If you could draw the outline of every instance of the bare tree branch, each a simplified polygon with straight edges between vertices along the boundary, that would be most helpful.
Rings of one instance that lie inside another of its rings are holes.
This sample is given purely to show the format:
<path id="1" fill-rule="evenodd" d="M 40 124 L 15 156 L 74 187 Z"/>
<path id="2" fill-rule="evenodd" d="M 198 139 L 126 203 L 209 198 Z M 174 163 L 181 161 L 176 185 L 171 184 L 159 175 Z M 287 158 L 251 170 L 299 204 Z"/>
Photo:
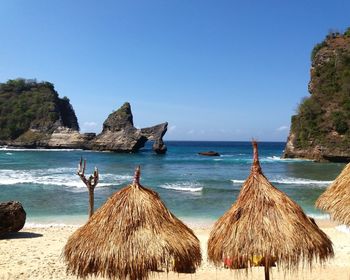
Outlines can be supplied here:
<path id="1" fill-rule="evenodd" d="M 89 192 L 89 217 L 91 217 L 94 211 L 94 190 L 98 183 L 99 179 L 99 173 L 97 168 L 95 167 L 93 174 L 89 176 L 88 180 L 85 175 L 86 165 L 86 160 L 85 160 L 81 157 L 80 161 L 78 165 L 77 174 L 83 182 L 87 187 Z"/>

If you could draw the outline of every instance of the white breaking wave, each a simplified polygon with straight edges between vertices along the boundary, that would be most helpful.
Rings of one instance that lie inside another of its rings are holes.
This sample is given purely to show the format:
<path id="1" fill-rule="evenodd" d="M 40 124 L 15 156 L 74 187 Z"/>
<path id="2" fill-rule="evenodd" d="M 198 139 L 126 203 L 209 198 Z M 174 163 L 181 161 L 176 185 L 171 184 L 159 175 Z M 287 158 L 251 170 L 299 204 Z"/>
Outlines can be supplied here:
<path id="1" fill-rule="evenodd" d="M 86 189 L 86 186 L 84 184 L 76 174 L 76 168 L 54 168 L 52 169 L 43 169 L 21 170 L 10 170 L 6 169 L 0 170 L 0 185 L 32 184 L 47 185 L 54 185 L 70 187 L 77 188 L 82 188 Z M 103 187 L 121 184 L 132 180 L 132 176 L 127 175 L 107 174 L 100 174 L 100 181 L 97 187 Z"/>
<path id="2" fill-rule="evenodd" d="M 313 161 L 308 159 L 291 158 L 282 158 L 279 156 L 271 156 L 269 157 L 263 158 L 259 161 L 266 162 L 274 162 L 278 161 L 283 162 L 296 162 Z"/>
<path id="3" fill-rule="evenodd" d="M 204 188 L 199 185 L 201 184 L 195 183 L 190 183 L 192 182 L 187 183 L 183 182 L 185 183 L 176 183 L 170 184 L 170 183 L 162 185 L 160 185 L 160 188 L 171 190 L 179 191 L 192 192 L 201 192 L 203 189 Z"/>
<path id="4" fill-rule="evenodd" d="M 270 179 L 268 180 L 272 183 L 281 184 L 285 184 L 290 185 L 288 184 L 299 185 L 323 185 L 325 186 L 330 184 L 334 181 L 327 181 L 315 180 L 299 178 L 292 178 L 289 177 L 285 178 L 276 178 Z M 241 184 L 245 182 L 245 180 L 238 180 L 232 179 L 231 181 L 235 184 Z"/>
<path id="5" fill-rule="evenodd" d="M 232 179 L 231 181 L 235 184 L 241 184 L 245 182 L 245 180 L 238 180 Z"/>
<path id="6" fill-rule="evenodd" d="M 220 155 L 220 157 L 233 157 L 236 155 L 225 154 L 227 155 Z M 238 155 L 240 155 L 239 153 Z"/>
<path id="7" fill-rule="evenodd" d="M 311 160 L 306 159 L 288 158 L 286 159 L 279 156 L 268 156 L 266 157 L 262 157 L 260 158 L 260 162 L 265 163 L 282 162 L 280 163 L 300 162 L 311 161 Z M 220 155 L 220 158 L 216 158 L 212 160 L 217 161 L 221 161 L 223 160 L 233 162 L 237 162 L 252 163 L 253 161 L 250 155 L 243 155 L 246 157 L 239 157 L 239 155 Z"/>
<path id="8" fill-rule="evenodd" d="M 34 151 L 43 152 L 41 151 L 48 152 L 67 151 L 82 151 L 82 149 L 54 149 L 36 148 L 31 148 L 33 149 L 27 148 L 14 148 L 4 147 L 0 147 L 0 151 L 25 151 L 36 152 Z"/>
<path id="9" fill-rule="evenodd" d="M 317 220 L 330 220 L 330 216 L 327 214 L 317 214 L 307 213 L 308 216 Z"/>

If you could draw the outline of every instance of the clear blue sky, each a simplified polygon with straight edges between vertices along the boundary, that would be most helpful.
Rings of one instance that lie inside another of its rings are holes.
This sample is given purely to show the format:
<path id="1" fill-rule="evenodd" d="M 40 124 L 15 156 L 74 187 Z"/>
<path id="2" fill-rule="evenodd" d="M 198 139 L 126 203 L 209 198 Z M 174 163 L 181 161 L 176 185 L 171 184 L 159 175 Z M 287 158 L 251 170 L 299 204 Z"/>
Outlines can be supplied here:
<path id="1" fill-rule="evenodd" d="M 289 130 L 290 118 L 303 96 L 308 96 L 307 85 L 309 79 L 310 53 L 314 45 L 322 40 L 332 28 L 343 32 L 350 24 L 350 1 L 285 1 L 183 0 L 104 1 L 74 0 L 2 0 L 0 11 L 0 82 L 19 77 L 51 81 L 61 96 L 68 96 L 77 114 L 82 131 L 92 131 L 99 132 L 107 115 L 127 101 L 131 102 L 136 126 L 143 127 L 169 121 L 168 140 L 249 140 L 254 137 L 262 141 L 285 141 Z"/>

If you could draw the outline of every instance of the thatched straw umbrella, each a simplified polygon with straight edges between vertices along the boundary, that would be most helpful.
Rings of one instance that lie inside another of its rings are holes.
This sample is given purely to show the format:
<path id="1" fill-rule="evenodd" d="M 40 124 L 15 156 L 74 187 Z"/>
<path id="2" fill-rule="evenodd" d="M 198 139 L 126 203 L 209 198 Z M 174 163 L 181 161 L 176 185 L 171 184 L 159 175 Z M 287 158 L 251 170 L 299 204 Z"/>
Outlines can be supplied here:
<path id="1" fill-rule="evenodd" d="M 311 265 L 313 259 L 322 262 L 333 255 L 332 243 L 324 233 L 305 214 L 299 205 L 292 200 L 284 193 L 273 186 L 262 173 L 258 158 L 257 142 L 253 141 L 254 155 L 254 161 L 251 169 L 251 173 L 243 185 L 237 200 L 232 206 L 215 224 L 210 234 L 208 242 L 208 258 L 217 266 L 221 266 L 224 260 L 231 260 L 230 268 L 249 268 L 257 264 L 265 267 L 265 279 L 269 279 L 269 267 L 275 263 L 285 269 L 296 269 L 300 263 Z"/>
<path id="2" fill-rule="evenodd" d="M 323 210 L 328 212 L 330 214 L 331 218 L 348 226 L 350 226 L 350 163 L 345 166 L 345 167 L 335 180 L 317 200 L 316 203 L 316 207 Z"/>
<path id="3" fill-rule="evenodd" d="M 67 270 L 83 278 L 92 275 L 124 280 L 148 279 L 149 275 L 153 272 L 163 269 L 167 271 L 171 270 L 177 272 L 194 272 L 195 268 L 200 265 L 201 255 L 199 241 L 192 231 L 169 211 L 159 197 L 157 193 L 140 185 L 139 181 L 140 169 L 136 168 L 134 182 L 120 190 L 111 196 L 102 207 L 97 210 L 84 226 L 80 228 L 69 238 L 64 250 L 64 256 L 68 266 Z"/>

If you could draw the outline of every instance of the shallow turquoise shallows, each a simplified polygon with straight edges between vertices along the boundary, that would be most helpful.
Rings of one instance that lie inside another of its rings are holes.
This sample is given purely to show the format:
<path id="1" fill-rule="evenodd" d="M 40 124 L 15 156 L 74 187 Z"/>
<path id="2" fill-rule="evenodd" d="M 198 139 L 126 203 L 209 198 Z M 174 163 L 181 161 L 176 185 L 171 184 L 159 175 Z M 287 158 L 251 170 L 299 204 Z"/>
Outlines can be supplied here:
<path id="1" fill-rule="evenodd" d="M 87 175 L 91 174 L 95 165 L 100 169 L 100 181 L 95 192 L 96 208 L 102 205 L 110 195 L 131 182 L 135 167 L 140 164 L 142 172 L 141 183 L 157 191 L 170 210 L 179 217 L 190 222 L 211 222 L 223 214 L 235 200 L 242 184 L 249 174 L 252 156 L 251 142 L 199 142 L 167 141 L 168 153 L 164 155 L 155 155 L 149 145 L 136 154 L 119 154 L 107 152 L 98 152 L 75 150 L 15 150 L 3 148 L 0 151 L 0 201 L 15 200 L 21 201 L 27 213 L 27 223 L 52 224 L 69 224 L 85 221 L 87 216 L 88 198 L 87 190 L 76 174 L 77 166 L 81 157 L 87 159 Z M 260 160 L 264 173 L 271 182 L 302 206 L 307 213 L 321 218 L 323 214 L 314 209 L 314 203 L 317 198 L 339 173 L 345 164 L 335 163 L 319 163 L 303 160 L 284 160 L 280 159 L 285 143 L 261 142 L 259 146 Z M 198 152 L 211 150 L 221 153 L 220 157 L 199 156 Z"/>

